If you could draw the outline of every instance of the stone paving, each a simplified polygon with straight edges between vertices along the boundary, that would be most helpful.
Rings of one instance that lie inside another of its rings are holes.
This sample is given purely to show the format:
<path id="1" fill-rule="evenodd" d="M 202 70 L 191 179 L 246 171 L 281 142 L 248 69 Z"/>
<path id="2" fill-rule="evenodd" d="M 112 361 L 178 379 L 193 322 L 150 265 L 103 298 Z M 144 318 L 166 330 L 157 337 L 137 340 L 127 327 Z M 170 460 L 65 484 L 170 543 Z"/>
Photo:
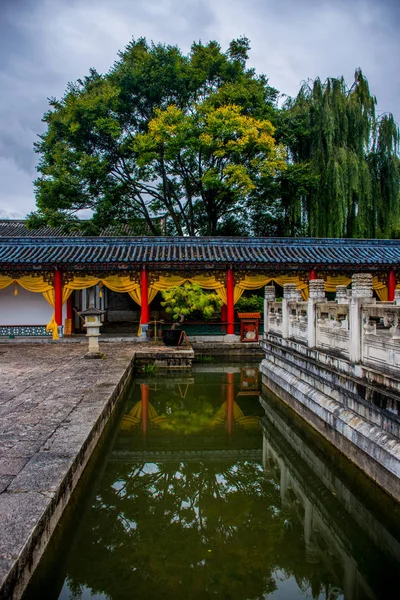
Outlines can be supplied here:
<path id="1" fill-rule="evenodd" d="M 107 343 L 103 350 L 108 356 L 103 360 L 83 360 L 88 346 L 84 344 L 12 344 L 0 346 L 0 600 L 19 598 L 85 466 L 113 409 L 123 382 L 128 376 L 138 344 Z"/>

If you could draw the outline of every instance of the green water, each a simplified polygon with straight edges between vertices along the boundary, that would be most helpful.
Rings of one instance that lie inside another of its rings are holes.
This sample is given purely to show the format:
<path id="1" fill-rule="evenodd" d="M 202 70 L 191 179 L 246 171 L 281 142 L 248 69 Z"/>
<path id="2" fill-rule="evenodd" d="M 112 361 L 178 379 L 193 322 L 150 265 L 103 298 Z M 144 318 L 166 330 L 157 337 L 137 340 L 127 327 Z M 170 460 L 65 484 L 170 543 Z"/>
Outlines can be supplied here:
<path id="1" fill-rule="evenodd" d="M 201 366 L 189 376 L 165 376 L 136 381 L 129 393 L 112 447 L 95 470 L 95 480 L 86 495 L 86 505 L 80 501 L 50 549 L 25 599 L 42 598 L 49 600 L 129 600 L 138 599 L 189 600 L 214 599 L 245 600 L 266 598 L 276 600 L 321 599 L 334 600 L 391 599 L 400 597 L 400 556 L 399 509 L 335 452 L 324 445 L 289 411 L 285 411 L 276 398 L 264 392 L 260 405 L 258 372 L 254 366 L 238 368 Z"/>

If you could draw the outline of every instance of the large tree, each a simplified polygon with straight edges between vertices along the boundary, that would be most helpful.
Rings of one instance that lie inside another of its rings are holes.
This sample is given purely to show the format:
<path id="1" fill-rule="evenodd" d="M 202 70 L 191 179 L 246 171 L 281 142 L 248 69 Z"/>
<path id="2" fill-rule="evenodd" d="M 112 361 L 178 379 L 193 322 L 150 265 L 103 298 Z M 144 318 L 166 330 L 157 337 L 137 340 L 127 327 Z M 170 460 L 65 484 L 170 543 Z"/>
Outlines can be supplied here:
<path id="1" fill-rule="evenodd" d="M 249 43 L 245 37 L 231 42 L 228 51 L 224 53 L 216 42 L 194 44 L 186 57 L 176 46 L 150 45 L 143 39 L 130 43 L 108 74 L 100 75 L 93 69 L 85 79 L 69 85 L 63 99 L 50 99 L 50 110 L 43 116 L 48 128 L 35 147 L 40 156 L 39 177 L 35 183 L 38 211 L 30 217 L 30 224 L 73 224 L 94 232 L 109 223 L 127 223 L 139 232 L 160 233 L 159 217 L 163 217 L 168 233 L 181 235 L 216 234 L 243 225 L 250 196 L 265 177 L 274 177 L 285 165 L 283 148 L 275 143 L 273 122 L 276 118 L 276 92 L 264 77 L 245 67 Z M 82 209 L 90 209 L 93 213 L 92 221 L 82 224 L 76 219 Z"/>
<path id="2" fill-rule="evenodd" d="M 309 235 L 319 237 L 390 237 L 398 233 L 400 222 L 400 174 L 398 152 L 399 133 L 392 115 L 377 117 L 375 112 L 376 98 L 370 93 L 368 82 L 360 70 L 356 70 L 354 84 L 349 89 L 343 78 L 330 78 L 323 83 L 319 80 L 304 83 L 297 97 L 287 101 L 281 112 L 277 135 L 287 148 L 288 167 L 280 179 L 281 208 L 284 219 L 284 233 L 291 235 Z"/>

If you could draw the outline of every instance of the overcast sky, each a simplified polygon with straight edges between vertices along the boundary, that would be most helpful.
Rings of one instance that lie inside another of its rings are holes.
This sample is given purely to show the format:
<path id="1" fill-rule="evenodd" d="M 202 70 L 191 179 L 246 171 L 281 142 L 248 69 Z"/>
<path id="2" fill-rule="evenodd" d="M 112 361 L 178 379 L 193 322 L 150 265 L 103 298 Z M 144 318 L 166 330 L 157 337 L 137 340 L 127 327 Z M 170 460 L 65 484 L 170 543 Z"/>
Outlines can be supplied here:
<path id="1" fill-rule="evenodd" d="M 43 128 L 41 118 L 47 107 L 47 98 L 62 95 L 68 82 L 84 76 L 91 66 L 104 73 L 113 64 L 119 49 L 123 49 L 132 37 L 179 45 L 186 53 L 193 41 L 217 40 L 225 51 L 231 39 L 244 35 L 251 39 L 250 65 L 268 76 L 270 84 L 285 94 L 296 95 L 302 79 L 343 75 L 351 83 L 355 68 L 360 67 L 369 80 L 371 91 L 378 97 L 378 111 L 391 112 L 400 120 L 400 85 L 399 50 L 400 0 L 49 0 L 0 0 L 0 218 L 22 218 L 35 207 L 32 182 L 35 177 L 36 156 L 33 151 L 33 143 Z"/>

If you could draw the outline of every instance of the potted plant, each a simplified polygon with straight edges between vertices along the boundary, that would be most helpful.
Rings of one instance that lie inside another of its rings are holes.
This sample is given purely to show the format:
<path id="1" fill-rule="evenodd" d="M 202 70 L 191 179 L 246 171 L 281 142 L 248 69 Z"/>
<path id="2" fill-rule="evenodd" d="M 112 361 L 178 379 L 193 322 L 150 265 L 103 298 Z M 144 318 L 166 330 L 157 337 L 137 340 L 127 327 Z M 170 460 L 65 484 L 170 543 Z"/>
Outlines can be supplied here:
<path id="1" fill-rule="evenodd" d="M 222 301 L 217 294 L 204 291 L 198 284 L 187 283 L 182 286 L 171 288 L 162 292 L 163 301 L 161 304 L 167 313 L 171 315 L 173 320 L 176 321 L 172 326 L 170 330 L 164 330 L 163 335 L 164 344 L 171 346 L 178 345 L 181 332 L 177 327 L 181 325 L 186 317 L 197 311 L 206 319 L 212 318 L 215 310 L 221 309 Z"/>

